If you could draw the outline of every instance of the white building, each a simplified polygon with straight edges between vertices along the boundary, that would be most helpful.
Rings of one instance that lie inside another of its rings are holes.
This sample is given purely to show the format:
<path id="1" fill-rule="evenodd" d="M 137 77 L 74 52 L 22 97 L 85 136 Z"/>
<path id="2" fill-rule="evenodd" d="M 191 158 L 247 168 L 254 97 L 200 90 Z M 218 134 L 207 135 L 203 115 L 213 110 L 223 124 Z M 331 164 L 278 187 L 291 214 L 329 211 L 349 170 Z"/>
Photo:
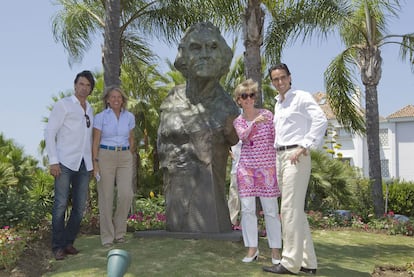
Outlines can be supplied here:
<path id="1" fill-rule="evenodd" d="M 380 117 L 379 128 L 381 165 L 383 180 L 392 179 L 399 179 L 402 181 L 414 181 L 414 105 L 408 105 L 384 118 Z M 332 111 L 326 102 L 324 93 L 318 92 L 314 96 L 326 114 L 329 121 L 328 134 L 328 139 L 325 144 L 326 148 L 334 149 L 332 156 L 337 157 L 341 155 L 343 159 L 348 161 L 353 166 L 360 168 L 364 176 L 369 177 L 368 154 L 366 137 L 348 133 L 337 121 Z"/>

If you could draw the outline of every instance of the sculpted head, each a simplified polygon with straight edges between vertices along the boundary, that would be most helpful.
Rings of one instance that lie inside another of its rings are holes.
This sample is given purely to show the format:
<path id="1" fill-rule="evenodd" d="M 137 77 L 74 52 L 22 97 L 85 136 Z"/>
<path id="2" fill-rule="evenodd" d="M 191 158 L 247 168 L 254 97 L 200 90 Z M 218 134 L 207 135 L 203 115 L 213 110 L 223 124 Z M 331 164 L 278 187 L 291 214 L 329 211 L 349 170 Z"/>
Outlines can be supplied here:
<path id="1" fill-rule="evenodd" d="M 228 72 L 233 55 L 231 48 L 227 44 L 225 40 L 222 36 L 219 29 L 210 22 L 201 22 L 195 24 L 188 29 L 181 40 L 178 47 L 178 53 L 174 64 L 177 70 L 178 70 L 183 74 L 186 79 L 199 78 L 219 79 Z"/>

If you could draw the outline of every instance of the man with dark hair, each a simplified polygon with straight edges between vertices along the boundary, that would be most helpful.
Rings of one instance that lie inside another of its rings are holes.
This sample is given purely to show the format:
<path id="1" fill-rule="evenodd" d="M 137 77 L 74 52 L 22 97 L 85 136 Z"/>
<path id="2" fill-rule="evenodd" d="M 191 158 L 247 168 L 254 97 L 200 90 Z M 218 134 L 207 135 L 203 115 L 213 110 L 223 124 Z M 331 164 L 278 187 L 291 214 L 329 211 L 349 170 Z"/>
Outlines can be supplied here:
<path id="1" fill-rule="evenodd" d="M 309 226 L 304 209 L 305 199 L 311 171 L 311 164 L 310 149 L 320 146 L 327 127 L 327 120 L 325 115 L 310 93 L 305 91 L 292 88 L 291 83 L 291 74 L 286 64 L 281 63 L 270 68 L 269 75 L 273 85 L 279 93 L 275 98 L 276 102 L 274 114 L 275 136 L 275 146 L 277 153 L 276 163 L 278 184 L 282 194 L 281 201 L 281 210 L 283 246 L 282 258 L 280 264 L 263 268 L 264 271 L 280 274 L 295 274 L 300 271 L 305 273 L 316 274 L 317 266 L 317 261 Z"/>
<path id="2" fill-rule="evenodd" d="M 93 110 L 91 106 L 87 101 L 87 97 L 91 94 L 95 84 L 94 77 L 90 71 L 82 71 L 76 75 L 74 82 L 74 95 L 63 98 L 56 102 L 50 114 L 44 134 L 49 161 L 50 173 L 55 178 L 54 189 L 54 204 L 52 214 L 52 250 L 56 260 L 63 260 L 67 254 L 77 254 L 78 250 L 72 246 L 79 230 L 86 204 L 88 192 L 88 188 L 91 172 L 93 168 L 92 157 L 92 136 Z M 72 205 L 70 215 L 68 220 L 65 225 L 66 212 L 69 200 Z"/>

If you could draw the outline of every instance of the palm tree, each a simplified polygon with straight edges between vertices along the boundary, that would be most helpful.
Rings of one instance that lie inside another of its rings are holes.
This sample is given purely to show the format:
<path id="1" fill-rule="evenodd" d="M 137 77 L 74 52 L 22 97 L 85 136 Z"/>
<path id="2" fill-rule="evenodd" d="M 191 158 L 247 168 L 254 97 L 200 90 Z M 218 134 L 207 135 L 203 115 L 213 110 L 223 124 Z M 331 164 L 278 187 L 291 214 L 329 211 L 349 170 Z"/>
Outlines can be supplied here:
<path id="1" fill-rule="evenodd" d="M 151 52 L 148 40 L 154 37 L 169 43 L 176 41 L 183 30 L 193 23 L 199 20 L 196 16 L 185 8 L 186 1 L 149 1 L 127 0 L 120 1 L 110 0 L 106 1 L 92 0 L 56 0 L 56 4 L 63 8 L 52 17 L 52 29 L 55 40 L 61 42 L 67 51 L 69 56 L 68 60 L 70 65 L 79 62 L 90 47 L 96 38 L 96 34 L 102 34 L 105 40 L 103 51 L 103 61 L 110 59 L 104 68 L 109 71 L 108 66 L 116 66 L 119 74 L 121 64 L 137 65 L 140 61 L 150 65 L 155 59 L 155 54 Z M 110 82 L 119 82 L 114 79 L 120 76 L 115 70 Z M 135 67 L 136 71 L 140 67 Z M 118 15 L 120 19 L 118 24 Z"/>
<path id="2" fill-rule="evenodd" d="M 400 35 L 387 33 L 386 26 L 387 15 L 392 16 L 397 16 L 397 12 L 400 7 L 399 1 L 371 1 L 365 0 L 350 8 L 350 17 L 342 21 L 340 31 L 341 37 L 344 42 L 346 49 L 331 62 L 325 74 L 325 82 L 327 86 L 327 94 L 331 105 L 340 122 L 347 126 L 348 119 L 343 117 L 342 109 L 339 104 L 345 99 L 349 104 L 353 104 L 351 92 L 355 93 L 355 87 L 352 83 L 351 67 L 356 66 L 360 71 L 360 77 L 365 89 L 365 117 L 369 164 L 369 176 L 372 182 L 372 196 L 374 203 L 375 214 L 380 217 L 384 212 L 379 136 L 378 94 L 377 89 L 382 73 L 382 60 L 380 48 L 390 44 L 396 44 L 400 46 L 401 58 L 409 60 L 414 70 L 414 33 Z"/>
<path id="3" fill-rule="evenodd" d="M 258 82 L 259 86 L 259 91 L 262 91 L 261 87 L 262 75 L 261 52 L 260 50 L 263 43 L 263 31 L 265 15 L 264 11 L 261 7 L 261 0 L 248 0 L 247 6 L 245 9 L 244 15 L 242 19 L 243 21 L 243 30 L 245 51 L 244 55 L 245 69 L 245 75 L 246 79 L 250 78 Z M 262 105 L 262 97 L 257 98 L 257 104 L 260 108 Z"/>
<path id="4" fill-rule="evenodd" d="M 380 49 L 387 45 L 399 45 L 401 58 L 409 60 L 414 70 L 414 33 L 404 34 L 389 34 L 386 27 L 387 19 L 393 17 L 398 17 L 398 12 L 401 7 L 398 0 L 389 1 L 381 0 L 370 0 L 344 1 L 325 1 L 329 2 L 336 2 L 336 8 L 333 4 L 330 9 L 325 9 L 327 21 L 325 26 L 317 27 L 317 20 L 324 20 L 322 16 L 316 20 L 303 15 L 303 20 L 296 26 L 289 24 L 295 19 L 289 19 L 283 22 L 288 28 L 288 32 L 279 32 L 275 29 L 275 35 L 273 39 L 287 38 L 291 42 L 302 36 L 306 37 L 312 34 L 315 30 L 322 34 L 327 35 L 330 27 L 338 33 L 345 46 L 345 50 L 338 55 L 330 64 L 325 72 L 325 82 L 328 101 L 339 122 L 350 131 L 358 133 L 366 132 L 368 148 L 369 168 L 369 176 L 372 182 L 371 191 L 376 216 L 382 216 L 384 211 L 379 140 L 379 123 L 377 86 L 381 78 L 382 57 Z M 355 100 L 357 94 L 357 87 L 354 83 L 355 77 L 352 73 L 359 70 L 362 83 L 365 87 L 365 111 L 362 111 Z M 298 16 L 292 13 L 293 18 Z M 289 30 L 297 30 L 293 33 Z M 363 116 L 365 112 L 365 121 Z"/>
<path id="5" fill-rule="evenodd" d="M 104 77 L 105 87 L 114 86 L 119 87 L 121 82 L 120 77 L 121 62 L 120 35 L 120 25 L 119 27 L 120 20 L 121 8 L 120 6 L 121 4 L 119 0 L 106 0 L 105 32 L 104 39 L 103 57 Z"/>

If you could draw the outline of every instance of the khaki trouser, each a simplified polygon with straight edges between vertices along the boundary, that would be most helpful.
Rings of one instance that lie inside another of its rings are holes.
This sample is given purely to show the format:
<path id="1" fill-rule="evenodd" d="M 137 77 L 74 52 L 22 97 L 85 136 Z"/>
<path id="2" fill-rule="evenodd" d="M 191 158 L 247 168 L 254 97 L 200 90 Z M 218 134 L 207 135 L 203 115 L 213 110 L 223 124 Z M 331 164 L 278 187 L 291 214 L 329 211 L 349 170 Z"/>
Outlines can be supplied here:
<path id="1" fill-rule="evenodd" d="M 117 151 L 100 149 L 99 154 L 99 166 L 101 178 L 97 185 L 98 193 L 98 202 L 100 217 L 100 232 L 102 244 L 111 243 L 115 240 L 125 236 L 127 229 L 127 218 L 133 196 L 132 180 L 133 174 L 133 157 L 131 151 Z M 117 191 L 116 206 L 115 212 L 113 212 L 113 205 L 114 201 L 115 187 Z"/>
<path id="2" fill-rule="evenodd" d="M 228 207 L 230 215 L 230 219 L 232 224 L 235 225 L 238 223 L 238 218 L 240 210 L 240 201 L 238 193 L 237 178 L 237 174 L 231 174 L 231 178 L 230 182 L 228 200 Z"/>
<path id="3" fill-rule="evenodd" d="M 283 151 L 277 152 L 277 174 L 279 187 L 282 193 L 281 202 L 282 235 L 283 239 L 283 248 L 281 264 L 287 269 L 294 273 L 298 273 L 301 266 L 313 269 L 317 269 L 317 260 L 309 226 L 306 215 L 304 211 L 305 200 L 311 169 L 311 162 L 310 153 L 306 156 L 302 155 L 299 161 L 296 165 L 292 164 L 289 158 L 297 149 L 296 148 Z"/>

